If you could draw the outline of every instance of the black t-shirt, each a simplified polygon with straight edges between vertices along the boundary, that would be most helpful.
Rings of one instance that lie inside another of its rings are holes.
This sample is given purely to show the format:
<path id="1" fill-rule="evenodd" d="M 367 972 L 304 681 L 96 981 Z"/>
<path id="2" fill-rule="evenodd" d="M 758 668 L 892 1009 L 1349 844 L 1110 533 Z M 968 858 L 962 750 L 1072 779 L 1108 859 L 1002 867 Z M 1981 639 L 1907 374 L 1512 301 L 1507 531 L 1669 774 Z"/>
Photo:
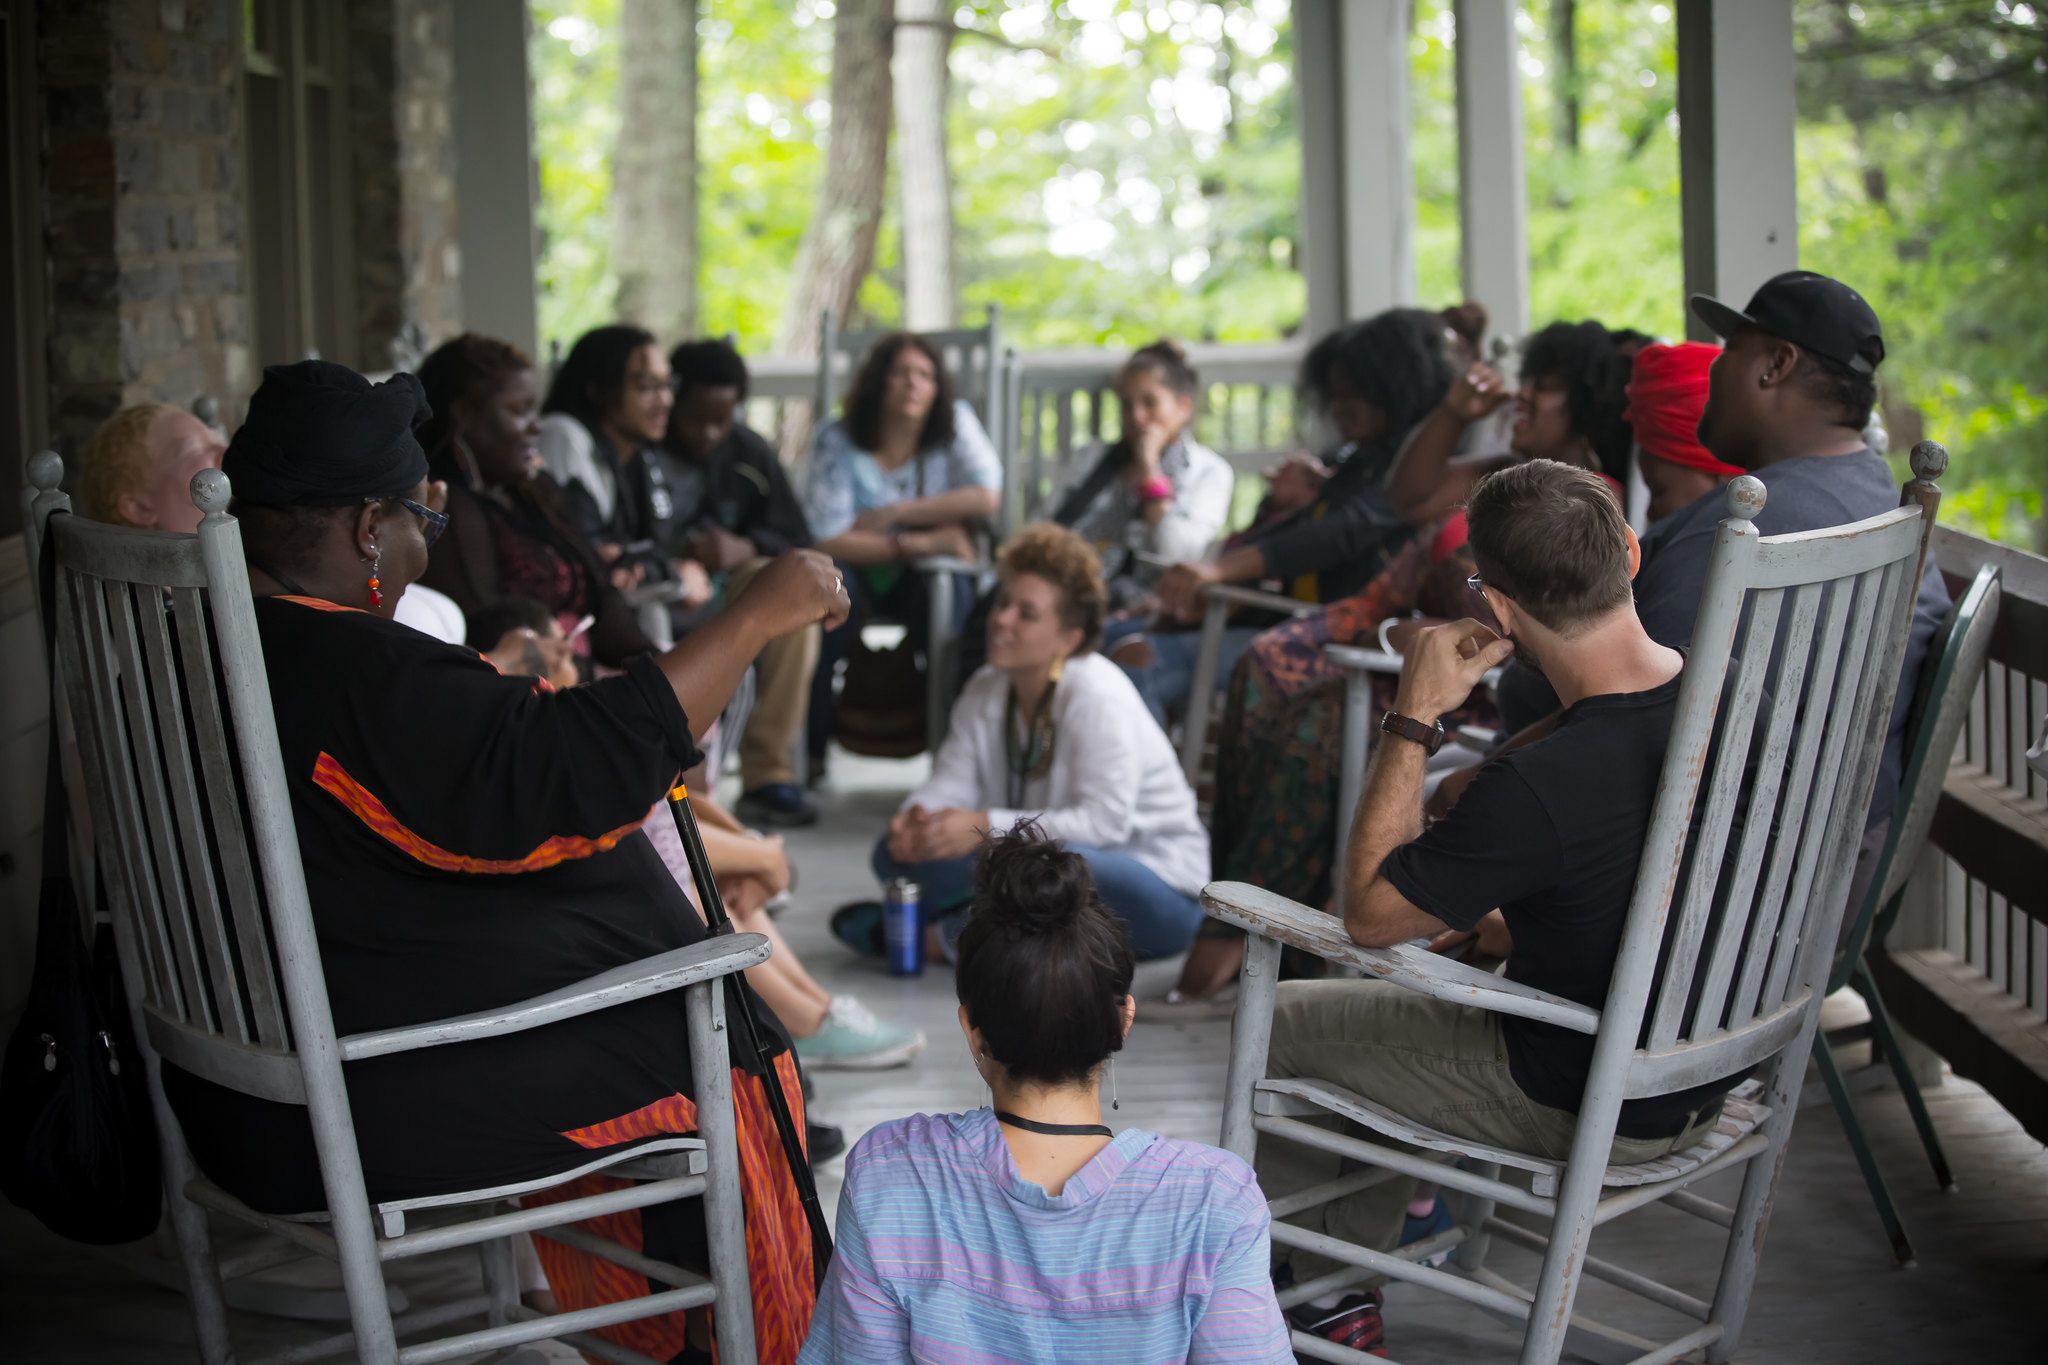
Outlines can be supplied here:
<path id="1" fill-rule="evenodd" d="M 1494 908 L 1501 908 L 1514 944 L 1505 971 L 1510 980 L 1592 1007 L 1603 1007 L 1625 923 L 1677 704 L 1680 678 L 1648 691 L 1586 697 L 1564 712 L 1553 735 L 1487 762 L 1448 817 L 1388 856 L 1381 873 L 1411 903 L 1455 929 L 1469 929 Z M 1595 1038 L 1561 1027 L 1507 1015 L 1503 1027 L 1513 1079 L 1530 1099 L 1576 1113 L 1589 1070 Z M 1617 1132 L 1630 1137 L 1666 1137 L 1682 1130 L 1693 1113 L 1728 1089 L 1722 1082 L 1675 1094 L 1631 1100 L 1623 1104 Z"/>

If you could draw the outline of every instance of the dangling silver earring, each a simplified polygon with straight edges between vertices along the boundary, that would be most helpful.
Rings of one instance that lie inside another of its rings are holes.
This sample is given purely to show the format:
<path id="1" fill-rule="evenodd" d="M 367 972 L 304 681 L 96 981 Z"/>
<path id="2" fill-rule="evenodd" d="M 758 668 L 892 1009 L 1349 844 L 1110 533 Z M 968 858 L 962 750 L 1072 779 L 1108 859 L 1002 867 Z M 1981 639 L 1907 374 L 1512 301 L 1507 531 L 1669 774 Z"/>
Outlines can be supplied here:
<path id="1" fill-rule="evenodd" d="M 1114 1054 L 1108 1060 L 1109 1084 L 1111 1099 L 1111 1109 L 1116 1112 L 1120 1107 L 1117 1097 L 1115 1065 Z"/>

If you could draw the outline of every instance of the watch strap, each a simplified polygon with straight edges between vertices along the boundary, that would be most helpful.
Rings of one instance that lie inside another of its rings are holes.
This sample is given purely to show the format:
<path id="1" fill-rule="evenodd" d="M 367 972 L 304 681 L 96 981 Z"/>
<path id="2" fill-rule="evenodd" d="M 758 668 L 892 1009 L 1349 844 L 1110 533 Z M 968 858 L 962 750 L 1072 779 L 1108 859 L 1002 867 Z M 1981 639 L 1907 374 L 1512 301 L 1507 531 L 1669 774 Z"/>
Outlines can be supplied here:
<path id="1" fill-rule="evenodd" d="M 1421 746 L 1428 755 L 1435 755 L 1445 741 L 1445 732 L 1440 721 L 1427 724 L 1389 709 L 1383 716 L 1379 728 L 1382 733 L 1409 740 Z"/>

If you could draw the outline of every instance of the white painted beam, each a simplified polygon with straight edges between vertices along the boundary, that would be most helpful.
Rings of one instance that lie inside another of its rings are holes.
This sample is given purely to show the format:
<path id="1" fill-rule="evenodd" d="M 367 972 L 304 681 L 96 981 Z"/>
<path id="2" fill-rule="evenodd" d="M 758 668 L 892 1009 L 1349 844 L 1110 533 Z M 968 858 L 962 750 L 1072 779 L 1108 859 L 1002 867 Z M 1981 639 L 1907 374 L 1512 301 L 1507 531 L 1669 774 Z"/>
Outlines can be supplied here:
<path id="1" fill-rule="evenodd" d="M 1516 26 L 1517 0 L 1453 0 L 1456 23 L 1455 60 L 1458 111 L 1461 260 L 1464 294 L 1486 305 L 1493 334 L 1519 338 L 1529 329 L 1529 264 L 1521 89 Z"/>
<path id="2" fill-rule="evenodd" d="M 1410 0 L 1351 0 L 1342 5 L 1339 44 L 1342 76 L 1343 204 L 1345 219 L 1345 296 L 1348 317 L 1360 318 L 1415 299 L 1413 176 L 1410 155 L 1408 87 Z"/>
<path id="3" fill-rule="evenodd" d="M 527 49 L 527 6 L 496 0 L 454 0 L 454 133 L 456 144 L 457 235 L 462 258 L 460 276 L 463 321 L 467 329 L 514 343 L 539 362 L 537 307 L 536 191 Z"/>
<path id="4" fill-rule="evenodd" d="M 1303 162 L 1300 260 L 1308 288 L 1307 330 L 1315 337 L 1340 324 L 1415 299 L 1413 179 L 1409 147 L 1408 74 L 1409 0 L 1295 0 L 1293 19 L 1299 125 Z"/>
<path id="5" fill-rule="evenodd" d="M 1707 292 L 1740 307 L 1760 283 L 1798 264 L 1795 138 L 1796 110 L 1791 0 L 1681 0 L 1677 7 L 1678 81 L 1685 289 L 1688 295 Z M 1688 333 L 1699 340 L 1714 339 L 1688 312 Z"/>
<path id="6" fill-rule="evenodd" d="M 1335 0 L 1294 0 L 1293 39 L 1298 136 L 1302 154 L 1301 215 L 1297 233 L 1297 261 L 1306 283 L 1305 330 L 1312 339 L 1326 334 L 1345 321 L 1343 176 L 1340 93 L 1343 83 L 1338 56 L 1338 9 Z"/>

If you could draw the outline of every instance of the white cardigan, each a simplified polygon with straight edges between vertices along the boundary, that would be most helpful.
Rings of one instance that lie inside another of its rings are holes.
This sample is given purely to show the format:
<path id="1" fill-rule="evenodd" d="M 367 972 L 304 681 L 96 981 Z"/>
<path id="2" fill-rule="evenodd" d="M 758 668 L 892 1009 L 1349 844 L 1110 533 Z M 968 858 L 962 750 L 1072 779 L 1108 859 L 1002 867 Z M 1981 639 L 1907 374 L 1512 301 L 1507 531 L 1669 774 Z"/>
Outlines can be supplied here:
<path id="1" fill-rule="evenodd" d="M 1183 774 L 1175 751 L 1122 669 L 1094 652 L 1069 659 L 1052 696 L 1055 748 L 1048 774 L 1026 781 L 1021 809 L 1009 807 L 1004 722 L 1010 687 L 1006 675 L 986 665 L 970 679 L 952 710 L 949 733 L 936 758 L 930 778 L 906 799 L 904 806 L 986 810 L 992 828 L 1000 832 L 1026 816 L 1036 817 L 1047 836 L 1133 856 L 1175 889 L 1195 896 L 1209 880 L 1209 836 L 1197 818 L 1194 794 Z"/>

